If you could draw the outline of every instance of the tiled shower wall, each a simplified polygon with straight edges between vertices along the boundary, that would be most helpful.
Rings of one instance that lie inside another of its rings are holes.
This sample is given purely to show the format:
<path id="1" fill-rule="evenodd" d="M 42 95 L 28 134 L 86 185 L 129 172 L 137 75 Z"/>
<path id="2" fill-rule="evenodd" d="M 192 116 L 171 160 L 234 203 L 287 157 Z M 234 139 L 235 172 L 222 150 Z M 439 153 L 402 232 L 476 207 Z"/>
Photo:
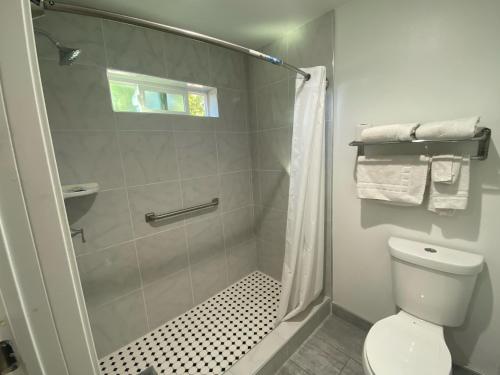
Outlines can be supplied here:
<path id="1" fill-rule="evenodd" d="M 255 211 L 255 225 L 257 240 L 259 269 L 280 280 L 284 256 L 287 206 L 288 202 L 289 171 L 295 88 L 295 74 L 284 69 L 256 60 L 249 60 L 249 81 L 250 105 L 249 112 L 253 166 L 252 170 Z M 333 68 L 332 64 L 333 56 L 334 15 L 332 11 L 302 26 L 266 47 L 262 51 L 272 55 L 282 57 L 285 61 L 298 67 L 325 66 L 330 84 L 327 91 L 326 118 L 326 187 L 325 280 L 325 295 L 331 295 L 331 260 L 332 254 L 331 233 L 332 225 L 331 218 L 332 146 Z"/>
<path id="2" fill-rule="evenodd" d="M 44 36 L 36 36 L 45 97 L 60 176 L 63 184 L 98 182 L 101 189 L 97 195 L 67 200 L 66 205 L 70 226 L 85 230 L 86 244 L 78 236 L 74 238 L 74 246 L 97 351 L 102 356 L 127 343 L 204 300 L 257 268 L 256 243 L 253 232 L 253 204 L 251 182 L 251 162 L 247 113 L 247 70 L 245 56 L 195 41 L 154 31 L 86 17 L 48 12 L 46 16 L 35 21 L 35 26 L 50 32 L 64 44 L 82 49 L 82 55 L 74 65 L 61 67 L 57 61 L 57 51 Z M 203 118 L 177 115 L 113 113 L 106 78 L 106 67 L 214 86 L 218 88 L 220 118 Z M 221 200 L 218 210 L 152 225 L 145 223 L 144 214 L 150 211 L 163 212 L 209 201 L 218 196 Z"/>

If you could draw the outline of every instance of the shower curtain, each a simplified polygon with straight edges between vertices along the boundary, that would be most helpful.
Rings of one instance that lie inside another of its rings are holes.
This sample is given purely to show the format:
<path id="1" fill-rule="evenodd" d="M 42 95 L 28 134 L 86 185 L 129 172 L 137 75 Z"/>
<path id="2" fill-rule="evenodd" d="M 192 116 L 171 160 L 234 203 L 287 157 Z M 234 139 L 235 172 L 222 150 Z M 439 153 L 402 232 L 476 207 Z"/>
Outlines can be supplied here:
<path id="1" fill-rule="evenodd" d="M 309 81 L 304 81 L 303 77 L 298 76 L 296 80 L 296 86 L 290 176 L 289 200 L 287 221 L 285 257 L 282 278 L 282 290 L 278 314 L 277 324 L 281 321 L 290 319 L 306 309 L 310 303 L 316 299 L 322 291 L 323 285 L 324 238 L 325 198 L 325 116 L 326 70 L 324 66 L 302 69 L 312 75 Z"/>

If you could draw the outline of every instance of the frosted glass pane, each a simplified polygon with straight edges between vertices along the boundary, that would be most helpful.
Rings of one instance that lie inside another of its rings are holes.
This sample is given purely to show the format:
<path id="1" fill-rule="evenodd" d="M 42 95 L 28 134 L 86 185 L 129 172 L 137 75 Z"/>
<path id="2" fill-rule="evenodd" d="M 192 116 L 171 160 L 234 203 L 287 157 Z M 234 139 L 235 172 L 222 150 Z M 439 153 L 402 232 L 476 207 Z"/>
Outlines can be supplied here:
<path id="1" fill-rule="evenodd" d="M 145 90 L 144 93 L 144 103 L 147 109 L 158 111 L 162 110 L 166 110 L 165 105 L 165 99 L 164 101 L 165 94 L 161 92 Z"/>
<path id="2" fill-rule="evenodd" d="M 181 112 L 185 112 L 185 109 L 184 96 L 180 94 L 172 94 L 168 93 L 167 96 L 167 100 L 168 110 L 170 111 Z"/>
<path id="3" fill-rule="evenodd" d="M 109 81 L 110 87 L 112 100 L 113 110 L 117 112 L 140 112 L 141 109 L 137 100 L 137 85 L 124 84 L 119 82 Z"/>
<path id="4" fill-rule="evenodd" d="M 194 116 L 206 116 L 206 97 L 202 95 L 191 93 L 190 92 L 188 97 L 189 103 L 189 113 Z"/>

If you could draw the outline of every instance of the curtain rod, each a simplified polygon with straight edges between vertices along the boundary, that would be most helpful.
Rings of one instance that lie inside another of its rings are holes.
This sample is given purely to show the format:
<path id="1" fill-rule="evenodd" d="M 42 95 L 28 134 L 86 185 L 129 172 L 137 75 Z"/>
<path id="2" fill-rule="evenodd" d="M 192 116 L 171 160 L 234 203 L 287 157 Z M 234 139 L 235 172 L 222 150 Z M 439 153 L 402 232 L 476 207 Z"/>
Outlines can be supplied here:
<path id="1" fill-rule="evenodd" d="M 130 16 L 103 10 L 73 5 L 52 1 L 54 0 L 31 0 L 31 2 L 45 10 L 56 11 L 96 17 L 128 24 L 152 29 L 164 32 L 172 33 L 181 36 L 212 44 L 249 55 L 262 60 L 295 72 L 303 76 L 306 81 L 310 79 L 310 74 L 294 66 L 287 63 L 279 58 L 271 56 L 255 50 L 244 47 L 240 45 L 199 33 L 188 30 L 167 25 Z"/>

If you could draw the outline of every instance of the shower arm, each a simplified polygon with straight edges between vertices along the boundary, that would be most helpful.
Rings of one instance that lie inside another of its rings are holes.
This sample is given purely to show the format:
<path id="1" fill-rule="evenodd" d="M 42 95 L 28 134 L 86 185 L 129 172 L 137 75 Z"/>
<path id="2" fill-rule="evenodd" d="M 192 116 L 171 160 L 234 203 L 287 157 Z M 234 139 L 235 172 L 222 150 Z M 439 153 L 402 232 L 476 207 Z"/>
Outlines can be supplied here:
<path id="1" fill-rule="evenodd" d="M 35 27 L 34 30 L 37 34 L 45 36 L 48 39 L 57 47 L 61 47 L 61 46 L 60 42 L 55 39 L 51 34 L 46 31 Z"/>
<path id="2" fill-rule="evenodd" d="M 294 72 L 303 76 L 307 82 L 310 78 L 310 74 L 292 65 L 287 63 L 281 59 L 237 44 L 192 31 L 163 24 L 134 17 L 104 10 L 62 3 L 51 0 L 46 1 L 42 0 L 30 0 L 33 4 L 40 7 L 45 10 L 49 10 L 95 17 L 147 28 L 170 33 L 208 43 L 249 55 L 253 57 L 284 68 Z"/>

